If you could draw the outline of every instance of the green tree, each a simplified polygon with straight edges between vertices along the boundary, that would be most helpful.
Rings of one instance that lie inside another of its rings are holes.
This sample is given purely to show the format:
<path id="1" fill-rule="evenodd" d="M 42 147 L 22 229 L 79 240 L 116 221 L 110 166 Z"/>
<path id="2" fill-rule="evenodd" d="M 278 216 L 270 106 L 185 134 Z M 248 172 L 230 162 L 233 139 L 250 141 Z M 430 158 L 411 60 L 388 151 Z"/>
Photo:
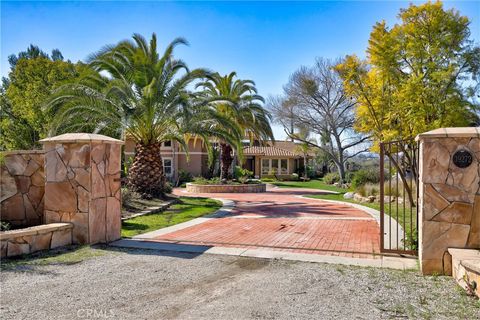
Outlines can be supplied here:
<path id="1" fill-rule="evenodd" d="M 355 56 L 348 56 L 337 68 L 342 75 L 347 92 L 357 100 L 356 115 L 356 130 L 373 136 L 376 142 L 413 138 L 420 133 L 440 127 L 472 125 L 476 120 L 475 113 L 479 106 L 475 101 L 475 91 L 478 95 L 480 68 L 480 48 L 475 46 L 469 38 L 470 34 L 468 18 L 460 15 L 456 10 L 444 10 L 441 2 L 429 2 L 418 6 L 412 4 L 406 9 L 402 9 L 399 15 L 400 22 L 389 29 L 384 21 L 377 23 L 374 27 L 370 36 L 367 59 L 363 62 Z"/>
<path id="2" fill-rule="evenodd" d="M 203 88 L 202 95 L 211 100 L 210 105 L 214 107 L 217 112 L 235 124 L 235 126 L 221 128 L 233 133 L 239 130 L 247 138 L 251 141 L 263 141 L 267 139 L 273 140 L 273 133 L 270 124 L 270 113 L 263 108 L 264 99 L 258 93 L 255 84 L 252 80 L 247 80 L 235 79 L 236 73 L 232 71 L 229 75 L 222 76 L 218 73 L 211 74 L 207 76 L 205 81 L 197 84 L 197 88 Z M 220 140 L 221 180 L 228 179 L 229 169 L 233 161 L 233 150 L 236 149 L 237 154 L 241 155 L 243 145 L 239 141 L 236 145 L 224 140 Z"/>
<path id="3" fill-rule="evenodd" d="M 337 67 L 344 81 L 345 91 L 357 101 L 355 112 L 355 127 L 358 131 L 372 136 L 374 141 L 373 150 L 378 150 L 378 144 L 382 142 L 413 139 L 417 134 L 440 127 L 468 126 L 478 121 L 476 114 L 478 107 L 475 96 L 479 88 L 480 48 L 474 45 L 470 39 L 469 22 L 467 17 L 462 16 L 455 10 L 444 10 L 441 2 L 429 2 L 419 5 L 411 5 L 406 9 L 401 9 L 399 16 L 400 22 L 389 29 L 384 21 L 377 23 L 372 30 L 367 51 L 367 59 L 362 61 L 355 56 L 348 56 Z M 405 171 L 414 168 L 414 158 L 406 158 L 406 166 L 396 162 L 392 154 L 408 154 L 409 143 L 405 143 L 400 149 L 391 151 L 386 154 L 395 165 L 406 186 Z"/>
<path id="4" fill-rule="evenodd" d="M 168 45 L 161 56 L 157 51 L 157 38 L 154 33 L 149 42 L 139 34 L 134 34 L 133 40 L 124 40 L 113 46 L 108 46 L 89 57 L 89 64 L 96 72 L 59 88 L 58 92 L 50 98 L 49 107 L 56 115 L 54 126 L 54 131 L 90 131 L 108 134 L 122 139 L 128 136 L 136 142 L 136 153 L 128 174 L 129 185 L 145 196 L 160 196 L 164 194 L 166 180 L 164 175 L 160 148 L 162 142 L 169 140 L 177 141 L 187 150 L 186 141 L 194 134 L 202 139 L 211 152 L 208 136 L 220 136 L 227 141 L 233 142 L 239 140 L 239 136 L 217 129 L 219 123 L 226 127 L 232 124 L 215 113 L 208 105 L 209 101 L 196 98 L 195 94 L 189 91 L 188 87 L 193 81 L 206 76 L 207 72 L 202 69 L 189 70 L 183 61 L 175 58 L 173 54 L 175 47 L 187 44 L 186 40 L 178 38 Z"/>
<path id="5" fill-rule="evenodd" d="M 47 136 L 48 125 L 51 121 L 52 115 L 48 114 L 42 107 L 45 100 L 51 93 L 54 88 L 69 80 L 78 76 L 79 72 L 77 66 L 68 61 L 63 61 L 63 57 L 57 49 L 53 50 L 51 57 L 36 46 L 31 45 L 27 50 L 15 55 L 9 56 L 10 70 L 8 78 L 3 78 L 0 94 L 1 109 L 0 114 L 0 129 L 2 133 L 0 140 L 0 148 L 4 150 L 13 149 L 27 149 L 39 147 L 38 140 Z"/>

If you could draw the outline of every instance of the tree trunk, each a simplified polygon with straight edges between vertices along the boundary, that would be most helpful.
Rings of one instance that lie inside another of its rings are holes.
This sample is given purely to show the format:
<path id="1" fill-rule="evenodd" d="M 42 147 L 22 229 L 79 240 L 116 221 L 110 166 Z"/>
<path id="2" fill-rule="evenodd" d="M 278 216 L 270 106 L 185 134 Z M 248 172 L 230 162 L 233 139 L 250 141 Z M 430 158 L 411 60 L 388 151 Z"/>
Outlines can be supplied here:
<path id="1" fill-rule="evenodd" d="M 128 174 L 128 184 L 130 188 L 140 193 L 145 197 L 159 197 L 164 195 L 166 181 L 163 168 L 162 158 L 160 152 L 161 143 L 156 143 L 145 145 L 139 143 L 136 147 L 136 153 Z"/>
<path id="2" fill-rule="evenodd" d="M 221 153 L 221 174 L 220 176 L 221 180 L 228 179 L 229 173 L 229 169 L 233 160 L 232 155 L 232 150 L 231 146 L 225 143 L 221 143 L 220 145 Z"/>

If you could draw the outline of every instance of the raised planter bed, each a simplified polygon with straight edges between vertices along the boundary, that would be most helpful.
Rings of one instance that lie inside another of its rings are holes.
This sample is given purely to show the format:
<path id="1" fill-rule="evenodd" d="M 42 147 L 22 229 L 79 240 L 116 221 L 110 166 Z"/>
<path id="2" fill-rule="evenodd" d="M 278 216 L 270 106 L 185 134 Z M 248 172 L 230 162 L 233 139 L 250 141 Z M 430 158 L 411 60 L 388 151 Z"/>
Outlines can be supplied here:
<path id="1" fill-rule="evenodd" d="M 191 183 L 187 183 L 186 188 L 187 192 L 192 193 L 257 193 L 266 192 L 266 184 L 262 183 L 256 184 L 227 184 L 221 185 L 223 184 L 209 185 L 202 185 Z"/>

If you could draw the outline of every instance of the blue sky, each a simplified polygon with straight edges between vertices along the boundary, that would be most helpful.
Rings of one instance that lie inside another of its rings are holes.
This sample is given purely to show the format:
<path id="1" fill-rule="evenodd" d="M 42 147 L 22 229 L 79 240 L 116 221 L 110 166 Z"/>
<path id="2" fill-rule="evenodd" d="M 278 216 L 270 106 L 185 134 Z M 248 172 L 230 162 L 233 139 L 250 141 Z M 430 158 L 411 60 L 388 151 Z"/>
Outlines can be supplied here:
<path id="1" fill-rule="evenodd" d="M 147 36 L 156 31 L 160 44 L 164 45 L 176 37 L 183 36 L 190 42 L 190 46 L 179 48 L 176 54 L 187 62 L 190 68 L 203 67 L 224 73 L 235 70 L 241 78 L 254 79 L 261 95 L 266 96 L 280 93 L 290 74 L 300 66 L 313 64 L 315 57 L 335 58 L 354 53 L 363 57 L 371 29 L 376 21 L 386 20 L 389 25 L 393 25 L 400 8 L 408 7 L 408 1 L 335 2 L 331 1 L 303 2 L 134 2 L 95 2 L 91 1 L 77 2 L 11 2 L 1 1 L 1 76 L 8 74 L 7 56 L 25 49 L 32 42 L 48 52 L 55 48 L 61 49 L 64 57 L 73 61 L 82 60 L 106 44 L 112 44 L 129 37 L 136 32 Z M 453 1 L 445 3 L 445 7 L 457 9 L 470 18 L 472 37 L 476 42 L 480 42 L 480 1 Z M 275 128 L 276 138 L 284 138 L 282 128 Z"/>

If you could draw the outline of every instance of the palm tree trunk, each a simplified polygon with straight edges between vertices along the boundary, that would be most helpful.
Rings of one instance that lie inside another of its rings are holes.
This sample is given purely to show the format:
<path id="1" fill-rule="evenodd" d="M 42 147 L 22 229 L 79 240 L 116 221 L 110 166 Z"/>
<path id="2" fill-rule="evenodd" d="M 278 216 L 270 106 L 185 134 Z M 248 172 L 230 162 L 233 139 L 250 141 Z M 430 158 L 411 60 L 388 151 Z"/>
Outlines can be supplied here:
<path id="1" fill-rule="evenodd" d="M 233 160 L 232 155 L 232 147 L 229 145 L 225 143 L 220 143 L 221 157 L 221 174 L 220 176 L 221 180 L 227 180 L 228 178 L 229 173 L 229 169 Z"/>
<path id="2" fill-rule="evenodd" d="M 163 196 L 164 193 L 166 180 L 164 176 L 162 158 L 160 152 L 161 143 L 156 143 L 145 145 L 139 143 L 136 147 L 136 151 L 134 160 L 128 174 L 128 185 L 134 190 L 142 194 L 142 196 L 147 197 L 151 196 L 156 197 Z"/>

